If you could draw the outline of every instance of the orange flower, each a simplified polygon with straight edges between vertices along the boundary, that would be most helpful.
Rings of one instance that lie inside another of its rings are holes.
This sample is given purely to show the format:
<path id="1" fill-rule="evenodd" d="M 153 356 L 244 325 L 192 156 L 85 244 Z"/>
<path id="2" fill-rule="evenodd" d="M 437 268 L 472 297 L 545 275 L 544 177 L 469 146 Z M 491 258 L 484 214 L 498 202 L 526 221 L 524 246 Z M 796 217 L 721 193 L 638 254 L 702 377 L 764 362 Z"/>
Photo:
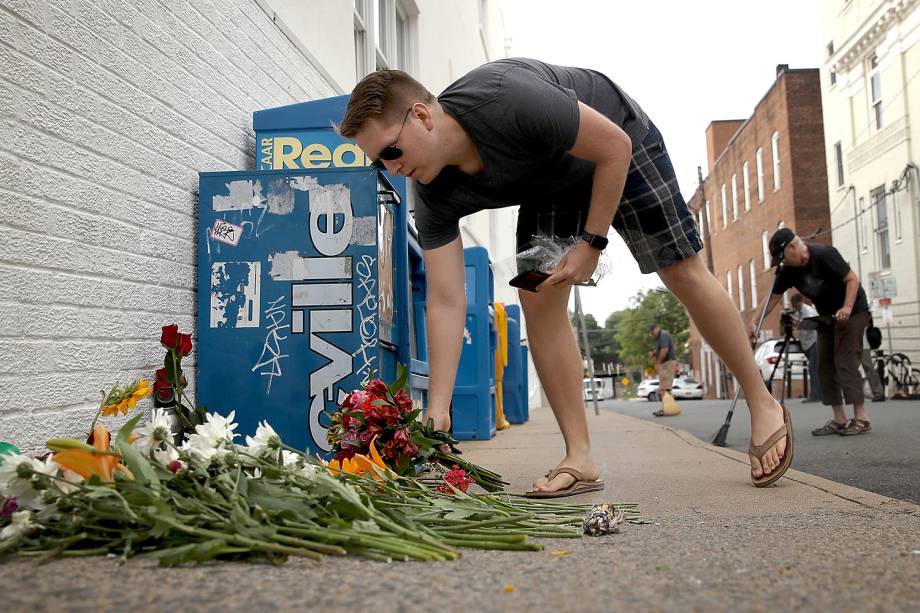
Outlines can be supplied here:
<path id="1" fill-rule="evenodd" d="M 371 441 L 370 448 L 371 457 L 361 454 L 357 454 L 350 458 L 346 458 L 341 461 L 335 460 L 329 461 L 326 465 L 331 476 L 341 472 L 363 476 L 369 475 L 376 480 L 383 480 L 383 474 L 390 472 L 387 467 L 375 446 L 376 437 Z"/>
<path id="2" fill-rule="evenodd" d="M 152 392 L 152 387 L 146 379 L 140 378 L 135 383 L 130 386 L 116 390 L 110 396 L 110 403 L 102 408 L 100 412 L 101 416 L 110 416 L 117 415 L 119 412 L 126 415 L 130 409 L 134 409 L 138 401 L 144 398 Z"/>
<path id="3" fill-rule="evenodd" d="M 114 481 L 114 472 L 121 472 L 130 478 L 134 477 L 126 467 L 119 463 L 119 455 L 110 454 L 110 434 L 104 426 L 98 425 L 93 430 L 91 446 L 99 453 L 77 448 L 65 449 L 54 454 L 53 458 L 55 462 L 65 470 L 69 470 L 88 480 L 93 475 L 98 476 L 102 481 L 109 482 Z"/>

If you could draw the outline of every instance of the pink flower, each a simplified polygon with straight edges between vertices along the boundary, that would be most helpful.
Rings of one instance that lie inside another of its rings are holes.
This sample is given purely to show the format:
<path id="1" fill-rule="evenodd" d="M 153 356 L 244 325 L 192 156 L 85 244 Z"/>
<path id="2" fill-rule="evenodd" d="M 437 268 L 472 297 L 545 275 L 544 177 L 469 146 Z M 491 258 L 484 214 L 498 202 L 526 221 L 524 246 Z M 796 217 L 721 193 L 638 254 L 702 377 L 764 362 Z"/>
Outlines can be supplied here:
<path id="1" fill-rule="evenodd" d="M 2 508 L 0 508 L 0 516 L 11 516 L 20 509 L 17 499 L 14 497 L 8 497 L 3 503 Z"/>
<path id="2" fill-rule="evenodd" d="M 175 474 L 182 470 L 183 466 L 182 462 L 178 460 L 172 460 L 167 466 L 168 469 Z"/>

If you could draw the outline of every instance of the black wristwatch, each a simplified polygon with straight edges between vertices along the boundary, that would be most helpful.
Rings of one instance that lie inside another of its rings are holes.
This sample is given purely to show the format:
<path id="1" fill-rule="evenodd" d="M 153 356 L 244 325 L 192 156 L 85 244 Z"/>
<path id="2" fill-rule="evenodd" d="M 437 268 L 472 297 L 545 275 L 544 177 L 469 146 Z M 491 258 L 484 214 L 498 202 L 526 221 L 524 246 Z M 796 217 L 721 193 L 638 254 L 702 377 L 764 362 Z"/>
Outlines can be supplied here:
<path id="1" fill-rule="evenodd" d="M 584 241 L 593 248 L 602 251 L 607 247 L 609 241 L 605 236 L 597 235 L 584 231 L 579 238 Z"/>

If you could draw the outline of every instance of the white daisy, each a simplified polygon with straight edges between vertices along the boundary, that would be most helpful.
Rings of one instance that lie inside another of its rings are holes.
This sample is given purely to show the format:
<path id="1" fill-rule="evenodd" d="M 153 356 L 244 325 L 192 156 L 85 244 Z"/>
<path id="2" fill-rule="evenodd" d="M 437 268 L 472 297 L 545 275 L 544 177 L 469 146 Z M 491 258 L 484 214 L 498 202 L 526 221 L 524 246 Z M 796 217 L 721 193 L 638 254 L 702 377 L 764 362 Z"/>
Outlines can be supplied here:
<path id="1" fill-rule="evenodd" d="M 281 438 L 266 421 L 262 421 L 258 426 L 255 437 L 246 436 L 246 443 L 248 447 L 248 453 L 260 457 L 264 456 L 276 451 L 281 448 Z"/>
<path id="2" fill-rule="evenodd" d="M 4 528 L 0 533 L 0 541 L 10 538 L 20 534 L 24 534 L 39 526 L 31 522 L 32 511 L 24 510 L 13 513 L 12 518 L 12 523 Z"/>
<path id="3" fill-rule="evenodd" d="M 171 441 L 175 433 L 170 430 L 170 422 L 165 411 L 161 409 L 155 409 L 150 420 L 140 428 L 135 431 L 141 438 L 136 441 L 135 445 L 141 452 L 146 454 L 151 447 L 158 447 L 161 442 L 167 440 Z"/>

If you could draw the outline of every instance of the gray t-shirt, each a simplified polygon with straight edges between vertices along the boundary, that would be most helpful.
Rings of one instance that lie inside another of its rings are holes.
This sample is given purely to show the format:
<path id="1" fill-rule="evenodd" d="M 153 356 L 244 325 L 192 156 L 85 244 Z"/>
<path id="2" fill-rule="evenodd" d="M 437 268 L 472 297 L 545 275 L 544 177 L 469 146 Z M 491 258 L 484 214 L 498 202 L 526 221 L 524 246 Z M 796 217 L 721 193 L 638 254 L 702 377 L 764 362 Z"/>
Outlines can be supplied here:
<path id="1" fill-rule="evenodd" d="M 443 109 L 460 124 L 476 146 L 483 161 L 483 172 L 476 176 L 466 175 L 453 166 L 445 167 L 430 184 L 417 184 L 416 223 L 422 248 L 433 249 L 447 244 L 459 235 L 459 219 L 481 210 L 518 205 L 539 210 L 561 205 L 570 206 L 575 210 L 586 210 L 590 202 L 594 163 L 574 157 L 567 152 L 575 143 L 579 126 L 579 101 L 597 110 L 623 129 L 636 146 L 648 133 L 648 118 L 639 106 L 603 74 L 587 69 L 556 66 L 529 59 L 511 58 L 491 62 L 475 69 L 448 87 L 438 98 Z"/>
<path id="2" fill-rule="evenodd" d="M 665 361 L 675 360 L 676 356 L 674 343 L 672 337 L 668 331 L 661 329 L 657 339 L 655 351 L 656 357 L 660 356 L 661 351 L 663 348 L 667 348 L 667 355 Z"/>
<path id="3" fill-rule="evenodd" d="M 807 350 L 817 341 L 817 330 L 813 329 L 799 329 L 799 339 L 803 349 Z M 818 316 L 817 310 L 812 306 L 803 302 L 796 316 L 796 324 L 806 318 Z"/>

